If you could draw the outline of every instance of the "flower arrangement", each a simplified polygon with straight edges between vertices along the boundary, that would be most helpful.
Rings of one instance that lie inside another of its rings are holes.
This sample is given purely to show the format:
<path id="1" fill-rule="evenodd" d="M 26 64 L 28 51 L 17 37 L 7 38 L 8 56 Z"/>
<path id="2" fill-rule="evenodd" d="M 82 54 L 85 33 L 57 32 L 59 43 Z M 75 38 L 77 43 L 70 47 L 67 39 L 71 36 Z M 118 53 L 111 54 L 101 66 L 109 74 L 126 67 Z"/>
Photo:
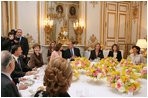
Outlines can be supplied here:
<path id="1" fill-rule="evenodd" d="M 122 59 L 120 63 L 119 62 L 119 67 L 124 67 L 133 66 L 134 64 L 132 62 L 131 58 L 126 58 L 128 59 Z"/>
<path id="2" fill-rule="evenodd" d="M 125 71 L 125 69 L 123 69 L 122 72 L 118 71 L 114 71 L 112 72 L 110 77 L 107 77 L 107 83 L 111 88 L 115 88 L 120 92 L 124 93 L 125 91 L 127 93 L 132 92 L 133 93 L 138 91 L 139 89 L 140 91 L 141 86 L 140 85 L 140 81 L 136 80 L 138 79 L 138 77 L 133 75 L 134 76 L 127 75 Z"/>
<path id="3" fill-rule="evenodd" d="M 141 71 L 142 77 L 142 78 L 146 78 L 147 80 L 147 69 L 148 68 L 144 67 L 142 73 Z"/>
<path id="4" fill-rule="evenodd" d="M 73 70 L 73 75 L 72 79 L 73 81 L 79 79 L 80 75 L 80 71 L 79 71 L 77 66 L 73 65 L 72 64 Z"/>
<path id="5" fill-rule="evenodd" d="M 84 57 L 78 57 L 73 60 L 76 60 L 71 63 L 72 65 L 78 67 L 76 68 L 81 69 L 88 70 L 90 65 L 90 61 Z"/>
<path id="6" fill-rule="evenodd" d="M 73 69 L 73 75 L 72 80 L 76 80 L 79 79 L 80 75 L 80 71 L 75 69 L 74 71 Z"/>
<path id="7" fill-rule="evenodd" d="M 100 63 L 103 67 L 105 75 L 110 75 L 112 71 L 115 71 L 116 70 L 116 66 L 117 66 L 119 62 L 118 63 L 117 59 L 110 57 L 105 57 L 105 58 L 100 60 Z"/>
<path id="8" fill-rule="evenodd" d="M 147 78 L 147 64 L 140 64 L 142 65 L 137 65 L 141 67 L 141 77 L 143 78 Z"/>
<path id="9" fill-rule="evenodd" d="M 101 67 L 100 63 L 96 63 L 98 64 L 93 64 L 86 73 L 86 76 L 90 76 L 89 77 L 94 79 L 94 78 L 98 79 L 102 79 L 104 76 L 104 71 L 102 70 L 104 70 L 102 66 Z"/>
<path id="10" fill-rule="evenodd" d="M 125 70 L 128 75 L 135 75 L 139 77 L 140 78 L 147 78 L 147 67 L 146 66 L 148 65 L 144 64 L 140 64 L 142 65 L 138 65 L 134 66 L 136 65 L 124 66 L 124 68 Z"/>
<path id="11" fill-rule="evenodd" d="M 119 63 L 116 58 L 110 57 L 106 57 L 100 60 L 101 65 L 102 64 L 109 63 L 113 64 L 111 65 L 116 67 Z"/>

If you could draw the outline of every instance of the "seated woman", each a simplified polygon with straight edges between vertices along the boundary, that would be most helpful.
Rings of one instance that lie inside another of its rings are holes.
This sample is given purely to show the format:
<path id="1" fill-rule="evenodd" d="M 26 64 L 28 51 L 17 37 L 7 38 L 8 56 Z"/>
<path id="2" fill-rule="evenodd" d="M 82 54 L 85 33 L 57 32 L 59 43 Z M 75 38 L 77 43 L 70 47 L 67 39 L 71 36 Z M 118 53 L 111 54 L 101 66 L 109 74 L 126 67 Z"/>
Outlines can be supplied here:
<path id="1" fill-rule="evenodd" d="M 48 51 L 47 58 L 49 63 L 51 55 L 51 54 L 54 50 L 55 46 L 55 42 L 53 40 L 50 44 Z"/>
<path id="2" fill-rule="evenodd" d="M 120 62 L 122 58 L 121 51 L 119 51 L 119 48 L 117 44 L 113 44 L 112 46 L 112 50 L 110 51 L 109 52 L 108 57 L 112 57 L 117 58 L 118 62 Z"/>
<path id="3" fill-rule="evenodd" d="M 28 66 L 32 68 L 37 67 L 41 67 L 43 65 L 43 61 L 42 54 L 38 52 L 40 52 L 40 45 L 36 43 L 36 44 L 33 45 L 33 48 L 34 52 L 30 57 L 30 59 L 28 63 Z"/>
<path id="4" fill-rule="evenodd" d="M 136 46 L 133 46 L 132 49 L 133 49 L 133 53 L 128 56 L 128 58 L 131 58 L 133 63 L 137 65 L 139 64 L 143 64 L 144 62 L 144 58 L 142 54 L 140 54 L 140 47 Z"/>
<path id="5" fill-rule="evenodd" d="M 45 71 L 44 80 L 44 86 L 46 86 L 46 91 L 39 90 L 35 95 L 35 97 L 69 97 L 71 96 L 67 93 L 68 89 L 70 86 L 72 79 L 73 69 L 69 62 L 66 59 L 58 57 L 59 58 L 55 58 L 51 60 L 50 61 Z"/>
<path id="6" fill-rule="evenodd" d="M 62 58 L 62 52 L 61 52 L 63 48 L 62 49 L 62 44 L 60 43 L 56 45 L 55 49 L 52 53 L 50 59 L 51 61 L 53 58 L 60 57 Z"/>
<path id="7" fill-rule="evenodd" d="M 91 61 L 99 57 L 101 61 L 102 58 L 104 58 L 103 51 L 101 49 L 100 43 L 97 43 L 95 46 L 95 50 L 92 50 L 90 55 L 89 60 L 91 60 Z"/>

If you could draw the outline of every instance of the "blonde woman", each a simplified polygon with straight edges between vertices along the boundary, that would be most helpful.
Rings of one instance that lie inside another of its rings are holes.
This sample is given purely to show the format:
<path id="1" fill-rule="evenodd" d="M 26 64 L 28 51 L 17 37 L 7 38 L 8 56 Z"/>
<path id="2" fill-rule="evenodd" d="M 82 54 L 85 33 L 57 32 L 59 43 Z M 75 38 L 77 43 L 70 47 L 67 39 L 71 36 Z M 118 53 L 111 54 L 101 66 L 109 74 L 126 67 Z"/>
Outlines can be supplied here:
<path id="1" fill-rule="evenodd" d="M 68 89 L 70 86 L 72 79 L 72 74 L 73 70 L 72 67 L 69 62 L 65 59 L 58 57 L 57 58 L 53 58 L 49 63 L 45 71 L 44 80 L 44 86 L 46 86 L 46 91 L 41 91 L 43 90 L 38 91 L 35 95 L 35 97 L 69 97 L 71 96 L 67 93 Z"/>

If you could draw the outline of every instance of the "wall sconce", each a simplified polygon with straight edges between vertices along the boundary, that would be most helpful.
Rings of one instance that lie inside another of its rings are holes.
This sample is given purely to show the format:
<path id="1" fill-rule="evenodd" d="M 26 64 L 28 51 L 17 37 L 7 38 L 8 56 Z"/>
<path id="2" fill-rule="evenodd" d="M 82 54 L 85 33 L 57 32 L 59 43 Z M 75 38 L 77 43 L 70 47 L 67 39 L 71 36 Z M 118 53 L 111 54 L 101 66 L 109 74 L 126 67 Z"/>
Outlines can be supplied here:
<path id="1" fill-rule="evenodd" d="M 83 32 L 83 30 L 85 26 L 84 22 L 80 21 L 77 21 L 73 23 L 74 30 L 76 35 L 76 41 L 78 41 L 78 44 L 81 45 L 82 44 L 82 40 L 81 36 Z"/>
<path id="2" fill-rule="evenodd" d="M 50 33 L 52 32 L 53 28 L 53 20 L 51 19 L 49 18 L 51 17 L 47 18 L 44 22 L 45 29 L 44 27 L 46 38 L 46 44 L 49 44 L 50 42 Z"/>
<path id="3" fill-rule="evenodd" d="M 47 18 L 44 23 L 45 25 L 45 32 L 50 33 L 51 33 L 51 32 L 53 28 L 53 20 L 52 20 L 49 18 Z"/>

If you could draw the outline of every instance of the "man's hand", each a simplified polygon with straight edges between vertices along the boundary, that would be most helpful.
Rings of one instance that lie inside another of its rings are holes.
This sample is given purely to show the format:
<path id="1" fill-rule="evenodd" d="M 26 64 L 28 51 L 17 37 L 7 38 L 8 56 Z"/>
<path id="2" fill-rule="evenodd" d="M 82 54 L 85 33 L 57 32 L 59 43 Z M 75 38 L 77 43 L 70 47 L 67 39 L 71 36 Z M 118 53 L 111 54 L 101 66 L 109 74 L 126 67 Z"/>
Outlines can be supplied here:
<path id="1" fill-rule="evenodd" d="M 74 59 L 74 56 L 73 56 L 69 59 Z"/>
<path id="2" fill-rule="evenodd" d="M 16 43 L 18 43 L 18 41 L 16 40 L 13 41 Z"/>
<path id="3" fill-rule="evenodd" d="M 28 79 L 22 77 L 18 79 L 20 80 L 18 81 L 23 81 Z"/>
<path id="4" fill-rule="evenodd" d="M 37 68 L 36 67 L 31 70 L 33 71 L 37 71 Z"/>
<path id="5" fill-rule="evenodd" d="M 25 54 L 24 56 L 23 54 L 23 58 L 26 58 Z"/>
<path id="6" fill-rule="evenodd" d="M 24 84 L 22 84 L 19 86 L 19 90 L 24 90 L 28 88 L 28 86 Z"/>
<path id="7" fill-rule="evenodd" d="M 32 74 L 31 71 L 28 71 L 28 73 L 27 71 L 25 75 L 31 75 Z"/>

